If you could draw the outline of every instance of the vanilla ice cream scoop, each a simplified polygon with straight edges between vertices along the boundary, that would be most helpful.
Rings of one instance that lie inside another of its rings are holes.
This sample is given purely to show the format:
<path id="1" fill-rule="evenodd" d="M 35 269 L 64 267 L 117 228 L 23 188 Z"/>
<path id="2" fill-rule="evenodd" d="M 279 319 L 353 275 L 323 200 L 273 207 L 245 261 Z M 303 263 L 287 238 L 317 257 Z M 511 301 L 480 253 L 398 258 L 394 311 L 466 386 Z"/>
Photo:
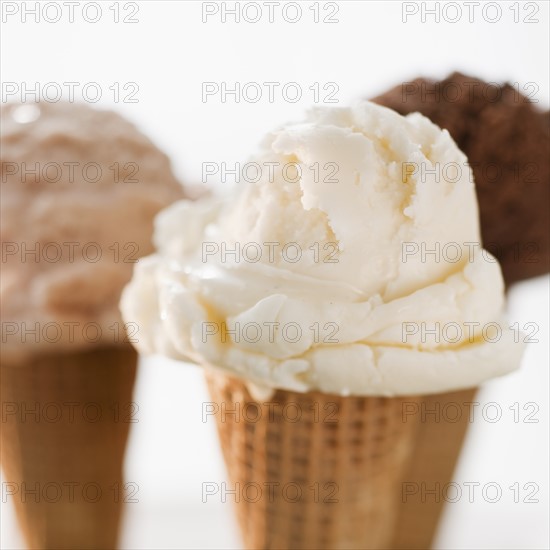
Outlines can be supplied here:
<path id="1" fill-rule="evenodd" d="M 404 118 L 391 110 L 363 101 L 350 108 L 315 108 L 303 123 L 286 126 L 266 137 L 261 150 L 245 167 L 240 185 L 225 198 L 192 203 L 180 202 L 162 212 L 156 220 L 155 244 L 158 252 L 136 266 L 133 279 L 123 293 L 122 309 L 126 320 L 136 322 L 140 328 L 139 348 L 146 353 L 157 352 L 219 368 L 268 388 L 360 395 L 399 395 L 440 392 L 474 386 L 487 379 L 516 369 L 523 349 L 503 319 L 503 282 L 497 261 L 481 248 L 474 183 L 466 159 L 448 134 L 417 113 Z"/>
<path id="2" fill-rule="evenodd" d="M 130 279 L 133 267 L 139 258 L 152 252 L 153 219 L 157 212 L 172 202 L 183 197 L 183 189 L 173 174 L 168 157 L 132 124 L 114 112 L 93 109 L 85 105 L 60 102 L 33 104 L 7 104 L 1 110 L 2 126 L 0 135 L 2 176 L 1 193 L 2 272 L 1 287 L 3 358 L 10 361 L 17 361 L 29 354 L 40 353 L 53 348 L 57 351 L 91 346 L 121 344 L 126 337 L 118 305 L 122 288 Z"/>

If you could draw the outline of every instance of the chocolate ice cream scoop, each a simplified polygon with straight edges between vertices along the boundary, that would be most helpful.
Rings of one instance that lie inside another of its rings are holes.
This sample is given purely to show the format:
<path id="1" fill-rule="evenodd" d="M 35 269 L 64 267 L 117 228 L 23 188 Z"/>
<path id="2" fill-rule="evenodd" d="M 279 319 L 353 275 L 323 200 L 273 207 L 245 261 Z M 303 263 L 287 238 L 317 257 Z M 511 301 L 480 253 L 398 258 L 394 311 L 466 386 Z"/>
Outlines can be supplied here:
<path id="1" fill-rule="evenodd" d="M 391 108 L 403 115 L 416 111 L 425 115 L 442 128 L 447 129 L 459 147 L 466 155 L 473 170 L 480 212 L 482 237 L 485 248 L 492 252 L 500 262 L 506 284 L 543 274 L 550 270 L 550 219 L 547 211 L 550 198 L 550 123 L 549 111 L 544 112 L 533 103 L 534 83 L 525 86 L 491 83 L 459 73 L 453 73 L 441 82 L 420 78 L 401 84 L 372 100 L 377 103 Z"/>

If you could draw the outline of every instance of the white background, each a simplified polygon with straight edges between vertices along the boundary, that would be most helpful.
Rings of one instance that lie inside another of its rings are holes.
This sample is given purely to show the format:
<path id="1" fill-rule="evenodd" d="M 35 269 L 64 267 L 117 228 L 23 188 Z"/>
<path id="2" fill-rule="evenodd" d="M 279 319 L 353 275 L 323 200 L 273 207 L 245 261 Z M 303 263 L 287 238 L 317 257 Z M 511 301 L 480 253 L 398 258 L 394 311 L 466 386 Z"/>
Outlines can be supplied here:
<path id="1" fill-rule="evenodd" d="M 492 2 L 493 6 L 482 11 L 484 1 L 475 6 L 471 23 L 466 5 L 455 2 L 463 13 L 456 23 L 448 22 L 460 14 L 447 2 L 338 2 L 337 24 L 313 23 L 312 2 L 300 2 L 303 16 L 293 25 L 283 20 L 281 6 L 275 8 L 275 22 L 269 23 L 267 7 L 261 2 L 263 17 L 259 23 L 221 21 L 221 11 L 204 22 L 200 1 L 137 2 L 136 23 L 114 23 L 113 1 L 100 2 L 102 17 L 95 23 L 85 22 L 81 6 L 76 7 L 72 24 L 66 7 L 57 23 L 55 6 L 36 18 L 31 14 L 22 22 L 22 11 L 36 3 L 3 2 L 1 52 L 2 101 L 22 99 L 20 87 L 79 81 L 75 98 L 83 100 L 79 91 L 88 82 L 98 82 L 103 94 L 98 106 L 119 110 L 139 125 L 172 157 L 176 173 L 187 183 L 200 183 L 202 162 L 245 162 L 265 132 L 289 120 L 297 120 L 314 101 L 310 85 L 336 82 L 340 106 L 358 97 L 371 97 L 394 85 L 420 75 L 441 78 L 454 69 L 491 81 L 509 81 L 522 88 L 534 82 L 540 106 L 549 108 L 548 2 Z M 486 385 L 478 399 L 480 403 L 497 402 L 504 414 L 496 424 L 481 420 L 472 426 L 457 476 L 457 482 L 497 483 L 504 489 L 500 502 L 490 504 L 478 495 L 472 504 L 465 498 L 448 506 L 436 547 L 443 549 L 528 549 L 549 548 L 548 531 L 548 279 L 544 277 L 514 286 L 510 292 L 509 322 L 537 322 L 539 343 L 529 345 L 521 371 Z M 214 498 L 203 504 L 201 486 L 204 481 L 222 483 L 224 474 L 213 422 L 201 422 L 202 403 L 208 400 L 199 368 L 154 358 L 142 363 L 135 396 L 140 408 L 128 451 L 127 479 L 139 485 L 138 503 L 128 504 L 122 547 L 127 549 L 240 548 L 232 518 L 230 505 Z M 300 101 L 291 104 L 275 94 L 275 101 L 235 102 L 233 95 L 223 104 L 219 95 L 202 101 L 203 81 L 229 84 L 255 82 L 299 83 L 304 94 Z M 2 499 L 0 547 L 8 549 L 22 548 L 9 499 Z M 510 405 L 536 402 L 538 424 L 515 423 Z M 538 483 L 537 503 L 515 503 L 509 485 Z M 110 86 L 137 83 L 136 103 L 115 102 Z M 133 12 L 131 2 L 119 2 L 120 20 Z M 440 9 L 439 24 L 431 14 L 421 14 L 423 9 Z M 321 19 L 332 11 L 327 2 L 320 2 Z M 19 92 L 6 98 L 9 82 L 19 86 Z M 418 11 L 403 21 L 403 10 Z M 88 19 L 95 17 L 95 9 L 87 8 Z M 538 22 L 523 22 L 529 15 Z"/>

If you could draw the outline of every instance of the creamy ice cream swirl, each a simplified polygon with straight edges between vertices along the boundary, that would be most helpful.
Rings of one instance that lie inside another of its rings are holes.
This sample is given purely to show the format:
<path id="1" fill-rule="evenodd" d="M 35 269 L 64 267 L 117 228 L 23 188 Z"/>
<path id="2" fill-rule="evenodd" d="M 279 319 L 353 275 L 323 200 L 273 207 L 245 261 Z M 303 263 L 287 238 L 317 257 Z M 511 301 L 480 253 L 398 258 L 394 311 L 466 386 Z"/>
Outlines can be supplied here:
<path id="1" fill-rule="evenodd" d="M 439 392 L 473 386 L 519 367 L 522 348 L 503 319 L 504 295 L 499 264 L 481 248 L 474 186 L 467 160 L 447 134 L 418 113 L 406 117 L 364 101 L 349 108 L 318 108 L 311 111 L 304 123 L 286 126 L 266 137 L 261 150 L 247 165 L 246 180 L 225 197 L 190 203 L 182 200 L 157 216 L 155 234 L 156 254 L 137 264 L 133 279 L 123 294 L 122 308 L 125 319 L 139 324 L 138 348 L 145 353 L 160 353 L 223 369 L 262 386 L 300 391 L 317 390 L 329 393 L 364 395 L 400 395 Z"/>

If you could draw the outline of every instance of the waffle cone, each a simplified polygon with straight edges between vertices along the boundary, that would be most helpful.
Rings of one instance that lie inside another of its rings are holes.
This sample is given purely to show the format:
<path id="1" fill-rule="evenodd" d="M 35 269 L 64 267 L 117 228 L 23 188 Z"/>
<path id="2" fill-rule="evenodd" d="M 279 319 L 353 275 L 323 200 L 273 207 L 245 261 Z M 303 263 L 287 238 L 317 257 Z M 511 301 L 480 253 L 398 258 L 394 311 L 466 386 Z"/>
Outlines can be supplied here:
<path id="1" fill-rule="evenodd" d="M 314 392 L 304 393 L 277 390 L 273 396 L 263 401 L 254 400 L 243 381 L 213 371 L 206 374 L 211 397 L 217 406 L 217 424 L 229 477 L 229 489 L 235 490 L 236 511 L 246 548 L 251 549 L 390 549 L 401 497 L 401 482 L 414 449 L 414 437 L 418 427 L 416 421 L 403 422 L 403 407 L 405 403 L 418 402 L 419 398 L 345 397 Z"/>
<path id="2" fill-rule="evenodd" d="M 32 549 L 112 549 L 116 547 L 123 500 L 123 460 L 130 423 L 131 404 L 137 359 L 136 352 L 130 347 L 119 346 L 88 351 L 36 357 L 22 365 L 1 364 L 0 386 L 2 407 L 1 444 L 1 462 L 6 481 L 4 494 L 14 502 L 17 516 L 28 546 Z"/>
<path id="3" fill-rule="evenodd" d="M 391 547 L 397 550 L 431 549 L 444 506 L 444 488 L 452 479 L 470 419 L 471 403 L 474 401 L 477 389 L 469 389 L 450 393 L 424 396 L 418 405 L 419 409 L 415 411 L 417 405 L 413 405 L 410 409 L 411 414 L 419 416 L 420 421 L 415 440 L 414 450 L 404 474 L 400 504 L 394 538 Z"/>

